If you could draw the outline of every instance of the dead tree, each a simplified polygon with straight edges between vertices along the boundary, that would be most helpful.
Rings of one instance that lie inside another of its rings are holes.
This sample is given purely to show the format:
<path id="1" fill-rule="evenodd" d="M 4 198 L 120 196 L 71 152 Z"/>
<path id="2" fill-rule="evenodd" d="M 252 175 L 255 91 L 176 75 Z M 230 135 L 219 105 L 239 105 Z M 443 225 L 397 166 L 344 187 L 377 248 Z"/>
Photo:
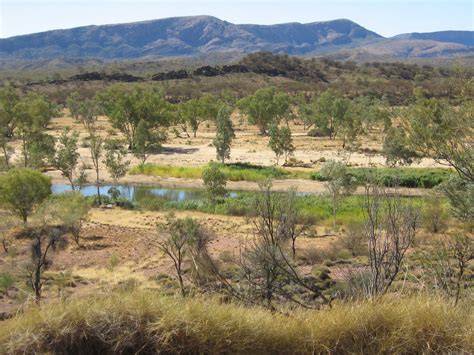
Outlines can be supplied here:
<path id="1" fill-rule="evenodd" d="M 268 309 L 274 309 L 273 300 L 279 298 L 290 300 L 306 307 L 307 305 L 300 301 L 293 292 L 289 291 L 291 285 L 297 285 L 313 293 L 314 298 L 320 298 L 329 303 L 316 286 L 306 281 L 299 274 L 296 268 L 288 257 L 286 252 L 288 241 L 292 240 L 292 251 L 294 251 L 294 241 L 301 232 L 303 227 L 297 227 L 298 215 L 297 207 L 294 201 L 294 192 L 290 191 L 289 195 L 271 192 L 271 183 L 261 184 L 261 190 L 255 201 L 254 208 L 256 216 L 253 222 L 255 231 L 254 236 L 248 247 L 243 252 L 240 259 L 240 265 L 244 280 L 248 288 L 247 297 L 260 297 Z"/>
<path id="2" fill-rule="evenodd" d="M 51 264 L 51 260 L 48 258 L 51 251 L 54 251 L 64 247 L 66 245 L 65 232 L 64 228 L 44 226 L 46 227 L 35 228 L 30 231 L 30 234 L 32 238 L 31 251 L 31 263 L 27 266 L 28 284 L 34 292 L 36 303 L 39 303 L 41 299 L 43 286 L 45 281 L 43 276 L 44 272 Z"/>
<path id="3" fill-rule="evenodd" d="M 371 297 L 385 294 L 389 289 L 396 278 L 402 266 L 406 252 L 413 243 L 419 218 L 419 213 L 403 199 L 397 191 L 393 193 L 389 193 L 384 189 L 378 186 L 373 185 L 366 187 L 365 202 L 365 232 L 368 242 L 369 269 L 368 292 Z"/>

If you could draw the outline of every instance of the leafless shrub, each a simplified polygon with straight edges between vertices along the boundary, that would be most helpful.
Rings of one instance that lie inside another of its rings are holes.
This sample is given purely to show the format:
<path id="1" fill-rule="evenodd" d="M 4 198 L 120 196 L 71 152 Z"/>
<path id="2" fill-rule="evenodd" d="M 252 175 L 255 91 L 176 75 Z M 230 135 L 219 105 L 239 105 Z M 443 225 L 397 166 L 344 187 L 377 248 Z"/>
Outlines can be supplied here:
<path id="1" fill-rule="evenodd" d="M 389 289 L 401 269 L 407 251 L 413 243 L 418 223 L 419 216 L 418 211 L 405 201 L 397 191 L 393 193 L 388 193 L 384 188 L 373 185 L 366 187 L 365 202 L 365 232 L 368 242 L 368 250 L 370 274 L 368 289 L 369 293 L 372 297 L 385 294 Z"/>

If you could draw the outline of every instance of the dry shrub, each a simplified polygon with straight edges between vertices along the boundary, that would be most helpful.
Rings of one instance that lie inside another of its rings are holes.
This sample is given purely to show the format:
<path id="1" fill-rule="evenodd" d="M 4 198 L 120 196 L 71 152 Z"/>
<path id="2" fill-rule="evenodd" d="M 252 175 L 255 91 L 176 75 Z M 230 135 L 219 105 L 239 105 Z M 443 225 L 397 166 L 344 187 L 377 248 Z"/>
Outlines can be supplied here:
<path id="1" fill-rule="evenodd" d="M 336 304 L 333 308 L 321 311 L 296 310 L 287 315 L 266 311 L 260 308 L 249 308 L 235 304 L 221 304 L 216 299 L 167 297 L 148 291 L 134 291 L 130 293 L 115 293 L 91 297 L 60 304 L 50 304 L 41 308 L 33 308 L 9 320 L 0 323 L 0 343 L 5 353 L 66 353 L 70 354 L 99 353 L 314 353 L 471 353 L 474 349 L 473 323 L 474 313 L 466 304 L 456 308 L 447 305 L 440 299 L 417 297 L 399 299 L 387 297 L 377 302 L 356 302 Z"/>

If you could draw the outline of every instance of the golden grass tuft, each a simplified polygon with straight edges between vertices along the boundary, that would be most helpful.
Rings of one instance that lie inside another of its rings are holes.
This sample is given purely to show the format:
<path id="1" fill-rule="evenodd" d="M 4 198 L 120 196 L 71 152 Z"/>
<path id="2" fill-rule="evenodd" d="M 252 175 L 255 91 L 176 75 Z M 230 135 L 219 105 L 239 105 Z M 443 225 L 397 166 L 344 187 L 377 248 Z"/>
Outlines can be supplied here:
<path id="1" fill-rule="evenodd" d="M 453 308 L 440 299 L 417 297 L 398 299 L 387 298 L 381 301 L 338 304 L 332 309 L 318 311 L 296 310 L 287 315 L 273 314 L 265 310 L 236 304 L 222 304 L 218 300 L 201 297 L 186 299 L 164 296 L 152 291 L 137 290 L 130 293 L 121 292 L 75 300 L 65 303 L 47 305 L 41 308 L 33 308 L 14 318 L 0 323 L 0 343 L 5 353 L 48 352 L 75 354 L 82 353 L 153 353 L 157 352 L 200 353 L 373 353 L 425 353 L 474 352 L 473 321 L 472 309 L 466 305 L 458 308 Z"/>

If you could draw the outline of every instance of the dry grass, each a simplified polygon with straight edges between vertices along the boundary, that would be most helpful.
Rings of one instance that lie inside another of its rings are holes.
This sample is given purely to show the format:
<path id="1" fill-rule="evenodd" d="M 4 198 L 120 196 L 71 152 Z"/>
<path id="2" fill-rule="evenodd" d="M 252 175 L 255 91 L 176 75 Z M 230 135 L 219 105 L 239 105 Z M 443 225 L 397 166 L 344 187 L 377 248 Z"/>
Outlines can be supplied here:
<path id="1" fill-rule="evenodd" d="M 461 352 L 471 353 L 474 349 L 473 320 L 472 309 L 468 307 L 454 309 L 439 299 L 420 297 L 400 299 L 386 299 L 376 302 L 340 304 L 329 310 L 317 311 L 296 310 L 286 316 L 240 305 L 219 303 L 217 299 L 165 297 L 151 291 L 135 291 L 128 293 L 119 292 L 72 301 L 68 303 L 47 305 L 42 308 L 33 308 L 10 320 L 0 323 L 0 343 L 5 353 L 46 352 L 75 354 L 80 353 L 259 353 L 433 353 Z"/>

